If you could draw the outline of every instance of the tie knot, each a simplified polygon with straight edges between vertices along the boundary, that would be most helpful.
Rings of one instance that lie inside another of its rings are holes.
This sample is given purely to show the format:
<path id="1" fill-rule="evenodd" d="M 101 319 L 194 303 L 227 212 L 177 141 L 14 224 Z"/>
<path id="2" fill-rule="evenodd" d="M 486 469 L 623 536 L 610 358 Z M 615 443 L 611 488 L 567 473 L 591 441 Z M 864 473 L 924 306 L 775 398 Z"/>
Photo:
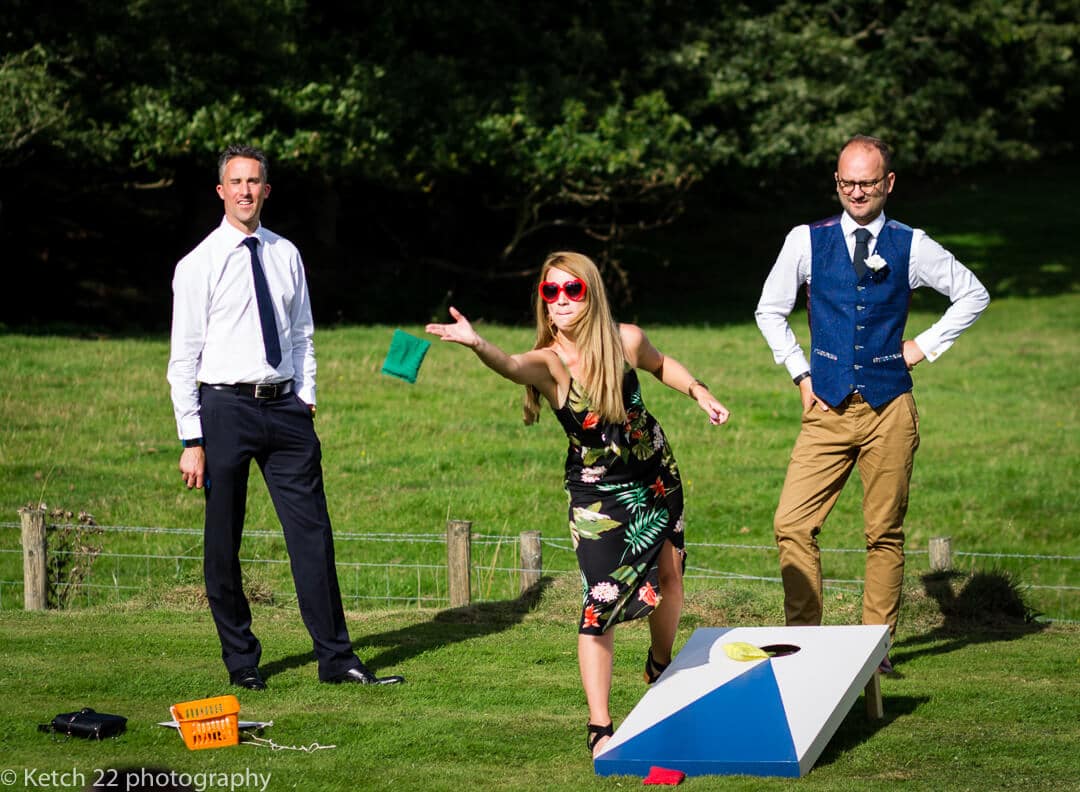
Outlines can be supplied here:
<path id="1" fill-rule="evenodd" d="M 870 230 L 863 228 L 859 228 L 854 231 L 854 236 L 857 243 L 867 243 L 872 236 Z"/>
<path id="2" fill-rule="evenodd" d="M 251 237 L 247 237 L 243 240 L 243 244 L 253 253 L 257 252 L 256 251 L 258 246 L 258 238 L 254 236 L 249 236 Z"/>

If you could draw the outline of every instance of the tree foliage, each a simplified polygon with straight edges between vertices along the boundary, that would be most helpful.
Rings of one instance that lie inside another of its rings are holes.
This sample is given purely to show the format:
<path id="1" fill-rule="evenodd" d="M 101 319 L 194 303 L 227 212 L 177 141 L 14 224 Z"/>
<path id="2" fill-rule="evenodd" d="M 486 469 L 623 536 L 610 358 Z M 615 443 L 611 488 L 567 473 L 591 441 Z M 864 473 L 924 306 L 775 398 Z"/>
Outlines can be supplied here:
<path id="1" fill-rule="evenodd" d="M 63 87 L 49 77 L 49 56 L 43 48 L 36 45 L 21 52 L 5 56 L 0 61 L 0 151 L 0 165 L 9 163 L 28 153 L 37 140 L 57 140 L 63 137 L 65 109 Z"/>
<path id="2" fill-rule="evenodd" d="M 782 183 L 794 171 L 830 169 L 840 143 L 854 132 L 880 135 L 895 145 L 898 167 L 938 171 L 1030 161 L 1073 150 L 1069 111 L 1076 106 L 1080 0 L 968 0 L 960 3 L 806 0 L 728 4 L 667 0 L 501 3 L 494 0 L 330 3 L 323 0 L 173 0 L 118 0 L 112 3 L 8 0 L 0 14 L 0 169 L 6 168 L 4 206 L 9 213 L 33 167 L 53 175 L 74 165 L 94 197 L 126 207 L 136 186 L 175 190 L 211 170 L 217 151 L 237 139 L 263 146 L 276 165 L 319 194 L 306 210 L 329 250 L 340 228 L 363 224 L 374 254 L 405 267 L 430 266 L 492 278 L 519 275 L 536 267 L 536 252 L 557 245 L 581 244 L 614 265 L 629 236 L 673 222 L 698 184 Z M 22 256 L 40 256 L 43 237 L 30 235 Z"/>

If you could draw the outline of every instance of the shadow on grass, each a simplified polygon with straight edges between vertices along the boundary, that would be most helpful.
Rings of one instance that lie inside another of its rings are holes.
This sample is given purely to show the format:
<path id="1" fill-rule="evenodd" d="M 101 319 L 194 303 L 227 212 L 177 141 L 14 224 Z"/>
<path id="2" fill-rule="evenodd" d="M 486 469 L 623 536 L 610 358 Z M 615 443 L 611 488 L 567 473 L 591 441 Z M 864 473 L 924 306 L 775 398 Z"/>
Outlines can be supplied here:
<path id="1" fill-rule="evenodd" d="M 889 726 L 900 717 L 912 714 L 921 706 L 931 700 L 926 696 L 901 696 L 887 695 L 884 700 L 884 716 L 879 719 L 873 719 L 867 715 L 861 699 L 846 716 L 815 764 L 818 767 L 830 764 L 865 742 L 873 735 Z"/>
<path id="2" fill-rule="evenodd" d="M 395 630 L 354 639 L 354 646 L 379 647 L 376 653 L 361 657 L 362 662 L 374 671 L 398 665 L 422 653 L 464 641 L 504 631 L 520 623 L 536 606 L 554 579 L 550 577 L 544 577 L 516 599 L 480 603 L 439 611 L 428 621 Z M 310 664 L 312 660 L 312 653 L 308 651 L 275 660 L 260 667 L 265 677 Z"/>
<path id="3" fill-rule="evenodd" d="M 968 574 L 952 572 L 931 573 L 922 577 L 925 592 L 938 605 L 943 621 L 930 631 L 898 641 L 891 656 L 895 665 L 921 656 L 945 654 L 973 644 L 1014 640 L 1042 631 L 1048 625 L 1034 620 L 1038 614 L 1025 603 L 1020 586 L 1011 575 L 1003 570 Z"/>

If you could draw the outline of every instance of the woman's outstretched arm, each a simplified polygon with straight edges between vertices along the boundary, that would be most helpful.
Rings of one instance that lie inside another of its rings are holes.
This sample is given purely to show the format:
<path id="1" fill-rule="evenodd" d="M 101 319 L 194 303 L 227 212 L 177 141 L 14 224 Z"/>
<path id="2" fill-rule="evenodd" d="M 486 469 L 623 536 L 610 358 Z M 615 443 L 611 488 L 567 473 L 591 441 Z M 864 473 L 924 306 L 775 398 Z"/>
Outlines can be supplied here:
<path id="1" fill-rule="evenodd" d="M 538 350 L 532 350 L 519 354 L 509 354 L 479 335 L 464 315 L 451 305 L 449 310 L 454 322 L 445 324 L 433 323 L 426 324 L 425 331 L 445 341 L 459 344 L 471 348 L 484 364 L 500 375 L 517 384 L 535 386 L 544 394 L 552 392 L 555 386 L 555 380 L 550 369 L 551 355 Z"/>

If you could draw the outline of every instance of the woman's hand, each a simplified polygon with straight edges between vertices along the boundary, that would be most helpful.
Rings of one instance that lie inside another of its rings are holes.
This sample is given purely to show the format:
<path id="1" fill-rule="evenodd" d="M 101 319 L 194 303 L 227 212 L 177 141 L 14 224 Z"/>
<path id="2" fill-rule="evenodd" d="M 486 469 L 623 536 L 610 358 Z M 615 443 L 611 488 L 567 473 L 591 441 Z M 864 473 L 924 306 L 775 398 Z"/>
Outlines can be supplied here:
<path id="1" fill-rule="evenodd" d="M 727 422 L 730 415 L 730 411 L 710 394 L 706 388 L 697 387 L 695 391 L 696 400 L 699 406 L 708 414 L 711 425 L 721 425 Z"/>
<path id="2" fill-rule="evenodd" d="M 480 342 L 480 337 L 473 329 L 467 318 L 451 305 L 449 309 L 451 317 L 455 319 L 455 323 L 447 324 L 428 323 L 425 328 L 426 332 L 437 336 L 444 341 L 458 343 L 471 348 L 476 348 Z"/>

